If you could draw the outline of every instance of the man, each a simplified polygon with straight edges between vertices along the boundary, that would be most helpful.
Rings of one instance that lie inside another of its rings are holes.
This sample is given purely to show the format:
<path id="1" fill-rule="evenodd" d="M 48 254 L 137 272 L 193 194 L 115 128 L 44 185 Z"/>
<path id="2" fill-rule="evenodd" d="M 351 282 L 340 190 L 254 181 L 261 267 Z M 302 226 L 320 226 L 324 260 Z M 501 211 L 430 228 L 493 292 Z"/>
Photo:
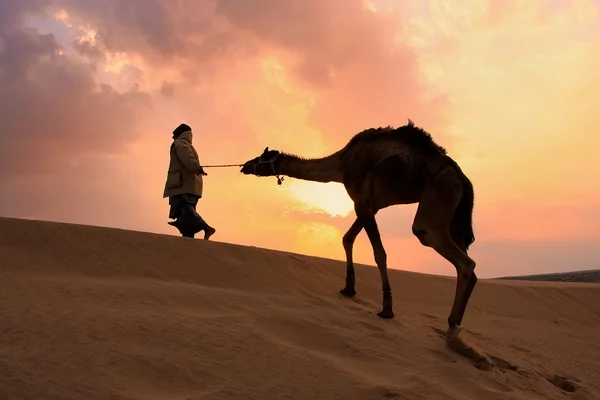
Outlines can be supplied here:
<path id="1" fill-rule="evenodd" d="M 183 237 L 194 238 L 195 233 L 205 230 L 204 240 L 208 240 L 216 231 L 213 227 L 209 226 L 196 211 L 197 202 L 202 197 L 203 187 L 203 176 L 207 175 L 200 164 L 198 154 L 192 143 L 193 135 L 191 127 L 185 124 L 180 124 L 173 132 L 173 141 L 170 152 L 170 162 L 163 197 L 169 197 L 170 211 L 168 217 L 175 220 L 167 223 L 178 228 Z"/>

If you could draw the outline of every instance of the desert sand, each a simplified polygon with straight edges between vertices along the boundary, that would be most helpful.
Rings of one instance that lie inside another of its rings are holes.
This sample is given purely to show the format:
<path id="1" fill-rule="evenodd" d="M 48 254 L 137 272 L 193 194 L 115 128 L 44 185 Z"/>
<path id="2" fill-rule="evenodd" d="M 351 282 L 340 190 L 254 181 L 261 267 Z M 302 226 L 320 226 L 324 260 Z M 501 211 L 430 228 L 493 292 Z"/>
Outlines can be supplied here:
<path id="1" fill-rule="evenodd" d="M 176 400 L 217 399 L 359 399 L 600 399 L 600 283 L 527 282 L 512 280 L 479 280 L 463 322 L 463 337 L 487 353 L 496 366 L 488 371 L 476 368 L 473 362 L 449 349 L 443 337 L 455 287 L 455 278 L 389 270 L 394 295 L 396 319 L 386 321 L 375 316 L 381 305 L 380 279 L 376 267 L 357 265 L 357 297 L 348 300 L 337 293 L 344 283 L 345 263 L 338 261 L 217 242 L 106 228 L 0 218 L 0 399 L 155 399 Z"/>

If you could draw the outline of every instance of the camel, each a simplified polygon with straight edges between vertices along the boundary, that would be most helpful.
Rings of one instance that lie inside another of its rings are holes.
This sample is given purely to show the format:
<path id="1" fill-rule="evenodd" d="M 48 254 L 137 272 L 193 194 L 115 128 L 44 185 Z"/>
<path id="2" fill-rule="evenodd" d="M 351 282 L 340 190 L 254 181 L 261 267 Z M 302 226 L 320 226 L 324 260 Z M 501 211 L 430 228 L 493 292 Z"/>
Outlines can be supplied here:
<path id="1" fill-rule="evenodd" d="M 456 292 L 448 321 L 447 341 L 457 337 L 469 299 L 476 284 L 475 261 L 469 257 L 467 251 L 475 239 L 472 226 L 472 215 L 474 204 L 474 194 L 473 185 L 455 161 L 447 155 L 447 150 L 436 144 L 430 134 L 408 119 L 408 124 L 397 128 L 389 127 L 371 128 L 355 134 L 341 150 L 322 158 L 309 159 L 265 148 L 261 155 L 246 162 L 241 169 L 240 173 L 262 177 L 276 176 L 280 185 L 283 176 L 318 182 L 338 182 L 343 184 L 354 205 L 356 219 L 345 234 L 342 240 L 346 258 L 346 277 L 345 286 L 339 293 L 350 298 L 356 295 L 353 256 L 353 247 L 356 237 L 364 228 L 373 249 L 375 261 L 380 273 L 383 293 L 383 308 L 377 315 L 385 319 L 394 318 L 392 294 L 387 272 L 387 258 L 375 218 L 378 211 L 393 205 L 419 203 L 411 230 L 423 246 L 432 248 L 455 267 L 457 274 Z M 485 356 L 474 355 L 472 350 L 458 351 L 480 359 Z"/>

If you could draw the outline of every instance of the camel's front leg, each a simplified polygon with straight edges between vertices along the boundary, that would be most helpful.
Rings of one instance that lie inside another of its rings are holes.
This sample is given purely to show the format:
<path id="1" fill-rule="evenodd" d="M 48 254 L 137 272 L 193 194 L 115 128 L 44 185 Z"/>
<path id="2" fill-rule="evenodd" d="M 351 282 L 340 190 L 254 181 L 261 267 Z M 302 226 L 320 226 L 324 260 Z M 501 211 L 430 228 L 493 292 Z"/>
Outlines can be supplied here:
<path id="1" fill-rule="evenodd" d="M 373 248 L 375 261 L 378 267 L 381 277 L 383 297 L 383 306 L 382 311 L 377 314 L 381 318 L 394 318 L 393 306 L 393 302 L 390 283 L 389 283 L 387 271 L 387 256 L 380 237 L 374 214 L 370 212 L 359 212 L 358 216 L 362 223 Z"/>
<path id="2" fill-rule="evenodd" d="M 347 265 L 346 276 L 346 283 L 344 288 L 340 290 L 341 294 L 348 297 L 352 297 L 356 294 L 355 287 L 355 272 L 353 262 L 353 245 L 357 236 L 363 228 L 362 222 L 357 218 L 355 221 L 343 237 L 343 244 L 346 256 Z"/>

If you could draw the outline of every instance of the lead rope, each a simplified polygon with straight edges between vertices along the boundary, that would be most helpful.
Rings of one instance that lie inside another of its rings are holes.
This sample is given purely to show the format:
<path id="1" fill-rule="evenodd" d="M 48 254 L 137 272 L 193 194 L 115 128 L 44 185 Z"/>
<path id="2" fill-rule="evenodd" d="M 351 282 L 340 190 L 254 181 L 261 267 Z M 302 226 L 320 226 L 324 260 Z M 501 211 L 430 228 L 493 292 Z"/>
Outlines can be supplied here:
<path id="1" fill-rule="evenodd" d="M 206 165 L 201 167 L 204 168 L 208 168 L 225 167 L 241 167 L 244 165 L 242 164 L 222 164 L 220 165 Z"/>
<path id="2" fill-rule="evenodd" d="M 210 165 L 200 166 L 203 168 L 213 168 L 234 167 L 241 167 L 245 164 L 221 164 L 217 165 Z M 269 161 L 271 165 L 274 175 L 276 176 L 278 185 L 281 185 L 284 179 L 285 178 L 276 173 L 273 160 Z"/>

